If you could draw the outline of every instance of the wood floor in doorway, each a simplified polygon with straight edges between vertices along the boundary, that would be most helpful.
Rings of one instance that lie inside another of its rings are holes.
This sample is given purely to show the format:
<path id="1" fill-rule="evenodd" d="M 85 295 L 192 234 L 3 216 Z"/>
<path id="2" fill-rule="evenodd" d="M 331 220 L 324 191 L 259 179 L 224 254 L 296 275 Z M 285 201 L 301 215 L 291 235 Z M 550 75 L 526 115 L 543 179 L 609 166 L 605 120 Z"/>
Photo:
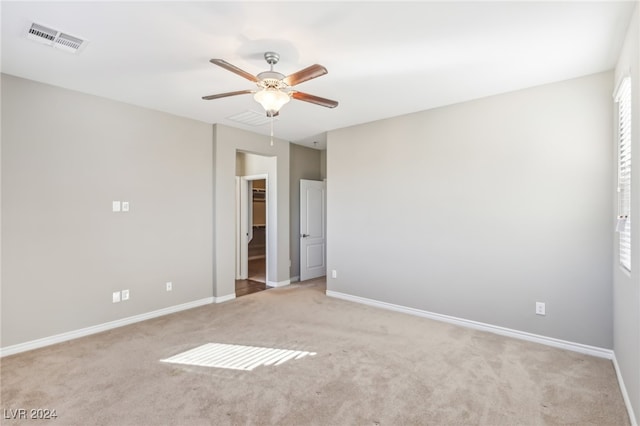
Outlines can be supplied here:
<path id="1" fill-rule="evenodd" d="M 235 289 L 236 297 L 240 297 L 246 295 L 262 291 L 267 289 L 266 284 L 266 269 L 265 258 L 253 259 L 249 260 L 248 269 L 248 279 L 244 280 L 236 280 L 235 285 Z"/>

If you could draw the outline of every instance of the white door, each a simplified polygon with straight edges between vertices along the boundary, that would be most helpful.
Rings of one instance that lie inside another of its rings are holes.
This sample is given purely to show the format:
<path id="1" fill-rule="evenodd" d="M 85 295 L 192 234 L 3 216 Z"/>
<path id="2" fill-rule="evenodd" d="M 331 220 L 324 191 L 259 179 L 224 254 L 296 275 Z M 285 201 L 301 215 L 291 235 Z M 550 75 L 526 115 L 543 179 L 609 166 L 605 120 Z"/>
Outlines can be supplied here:
<path id="1" fill-rule="evenodd" d="M 300 180 L 300 280 L 302 281 L 326 275 L 326 252 L 325 248 L 326 240 L 325 210 L 326 188 L 325 182 L 308 180 Z"/>
<path id="2" fill-rule="evenodd" d="M 248 279 L 248 243 L 252 240 L 253 236 L 252 218 L 253 214 L 252 207 L 253 202 L 252 187 L 252 181 L 244 177 L 236 177 L 236 215 L 237 219 L 236 226 L 236 279 Z"/>

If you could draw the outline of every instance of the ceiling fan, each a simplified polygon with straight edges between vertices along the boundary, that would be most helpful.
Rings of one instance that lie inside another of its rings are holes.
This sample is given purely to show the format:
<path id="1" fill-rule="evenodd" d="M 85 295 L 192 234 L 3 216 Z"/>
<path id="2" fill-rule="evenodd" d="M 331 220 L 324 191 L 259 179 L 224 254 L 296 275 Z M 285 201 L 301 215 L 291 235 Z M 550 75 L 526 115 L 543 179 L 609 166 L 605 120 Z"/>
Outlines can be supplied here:
<path id="1" fill-rule="evenodd" d="M 292 87 L 309 80 L 322 76 L 328 72 L 326 68 L 317 63 L 287 76 L 273 70 L 274 65 L 278 63 L 280 56 L 274 52 L 266 52 L 263 57 L 270 66 L 270 70 L 253 75 L 221 59 L 211 59 L 210 62 L 249 80 L 257 84 L 258 90 L 243 90 L 212 95 L 201 97 L 205 100 L 208 100 L 253 93 L 255 100 L 263 106 L 268 117 L 278 116 L 280 108 L 292 98 L 330 108 L 334 108 L 338 105 L 337 101 L 320 97 L 295 90 Z"/>

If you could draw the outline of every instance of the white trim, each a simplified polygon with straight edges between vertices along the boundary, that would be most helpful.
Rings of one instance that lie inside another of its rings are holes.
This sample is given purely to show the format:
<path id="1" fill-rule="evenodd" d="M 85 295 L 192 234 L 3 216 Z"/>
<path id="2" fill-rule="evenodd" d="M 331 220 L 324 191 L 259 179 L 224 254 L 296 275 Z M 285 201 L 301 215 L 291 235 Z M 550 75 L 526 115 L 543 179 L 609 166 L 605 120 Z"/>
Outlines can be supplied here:
<path id="1" fill-rule="evenodd" d="M 629 69 L 625 70 L 620 76 L 619 79 L 616 84 L 615 89 L 612 94 L 612 96 L 615 102 L 617 102 L 617 98 L 619 97 L 620 91 L 621 88 L 626 79 L 631 79 L 631 74 Z"/>
<path id="2" fill-rule="evenodd" d="M 294 277 L 290 277 L 290 283 L 298 282 L 300 281 L 300 277 L 298 276 L 292 276 Z"/>
<path id="3" fill-rule="evenodd" d="M 278 282 L 271 281 L 267 281 L 266 284 L 269 287 L 281 287 L 286 286 L 291 284 L 291 280 L 286 280 Z"/>
<path id="4" fill-rule="evenodd" d="M 616 228 L 618 235 L 618 246 L 617 255 L 619 265 L 630 271 L 632 254 L 632 225 L 631 220 L 632 214 L 631 205 L 633 201 L 631 176 L 633 172 L 632 143 L 633 112 L 632 97 L 632 85 L 630 76 L 626 76 L 620 81 L 615 93 L 616 111 L 616 133 L 617 155 L 616 163 L 617 167 L 617 192 L 616 196 L 618 221 Z"/>
<path id="5" fill-rule="evenodd" d="M 213 303 L 219 304 L 217 303 L 223 303 L 232 300 L 236 298 L 236 296 L 235 291 L 234 293 L 224 296 L 217 297 L 213 297 Z"/>
<path id="6" fill-rule="evenodd" d="M 607 359 L 613 359 L 614 355 L 612 350 L 558 339 L 534 334 L 493 325 L 417 309 L 360 297 L 333 291 L 327 289 L 326 294 L 327 296 L 390 310 L 440 321 L 510 337 L 568 350 Z"/>
<path id="7" fill-rule="evenodd" d="M 268 177 L 268 173 L 261 173 L 263 174 L 247 175 L 241 176 L 244 178 L 251 181 L 256 180 L 267 180 L 269 176 Z M 259 154 L 258 154 L 251 154 L 265 157 L 267 157 Z"/>
<path id="8" fill-rule="evenodd" d="M 210 297 L 173 306 L 130 317 L 125 318 L 97 325 L 55 335 L 18 344 L 9 346 L 4 348 L 0 348 L 0 357 L 11 355 L 43 347 L 86 336 L 98 333 L 131 324 L 169 314 L 201 306 L 211 304 L 215 299 Z"/>
<path id="9" fill-rule="evenodd" d="M 617 360 L 614 353 L 613 359 L 612 359 L 615 370 L 619 384 L 620 389 L 625 403 L 630 420 L 631 426 L 638 426 L 638 425 L 633 409 L 629 396 L 627 392 L 621 372 Z"/>

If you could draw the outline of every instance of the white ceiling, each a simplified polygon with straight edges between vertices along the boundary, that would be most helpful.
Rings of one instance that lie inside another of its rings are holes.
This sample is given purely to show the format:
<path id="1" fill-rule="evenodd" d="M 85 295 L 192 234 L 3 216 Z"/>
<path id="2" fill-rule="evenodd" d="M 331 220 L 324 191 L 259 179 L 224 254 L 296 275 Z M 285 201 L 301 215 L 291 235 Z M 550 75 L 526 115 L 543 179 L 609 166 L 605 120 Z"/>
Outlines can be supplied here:
<path id="1" fill-rule="evenodd" d="M 5 73 L 211 123 L 221 123 L 269 135 L 269 125 L 248 126 L 229 121 L 227 117 L 249 110 L 263 111 L 250 95 L 206 101 L 201 96 L 256 87 L 251 82 L 208 62 L 212 58 L 221 58 L 253 74 L 269 69 L 263 58 L 264 51 L 277 51 L 282 58 L 275 69 L 286 76 L 316 62 L 325 66 L 330 73 L 295 87 L 302 91 L 341 102 L 337 108 L 330 109 L 295 100 L 284 106 L 274 128 L 275 136 L 293 142 L 323 148 L 325 131 L 612 69 L 634 6 L 635 1 L 495 2 L 252 2 L 1 2 L 2 40 L 1 70 Z M 90 41 L 79 54 L 63 52 L 25 38 L 32 21 Z"/>

